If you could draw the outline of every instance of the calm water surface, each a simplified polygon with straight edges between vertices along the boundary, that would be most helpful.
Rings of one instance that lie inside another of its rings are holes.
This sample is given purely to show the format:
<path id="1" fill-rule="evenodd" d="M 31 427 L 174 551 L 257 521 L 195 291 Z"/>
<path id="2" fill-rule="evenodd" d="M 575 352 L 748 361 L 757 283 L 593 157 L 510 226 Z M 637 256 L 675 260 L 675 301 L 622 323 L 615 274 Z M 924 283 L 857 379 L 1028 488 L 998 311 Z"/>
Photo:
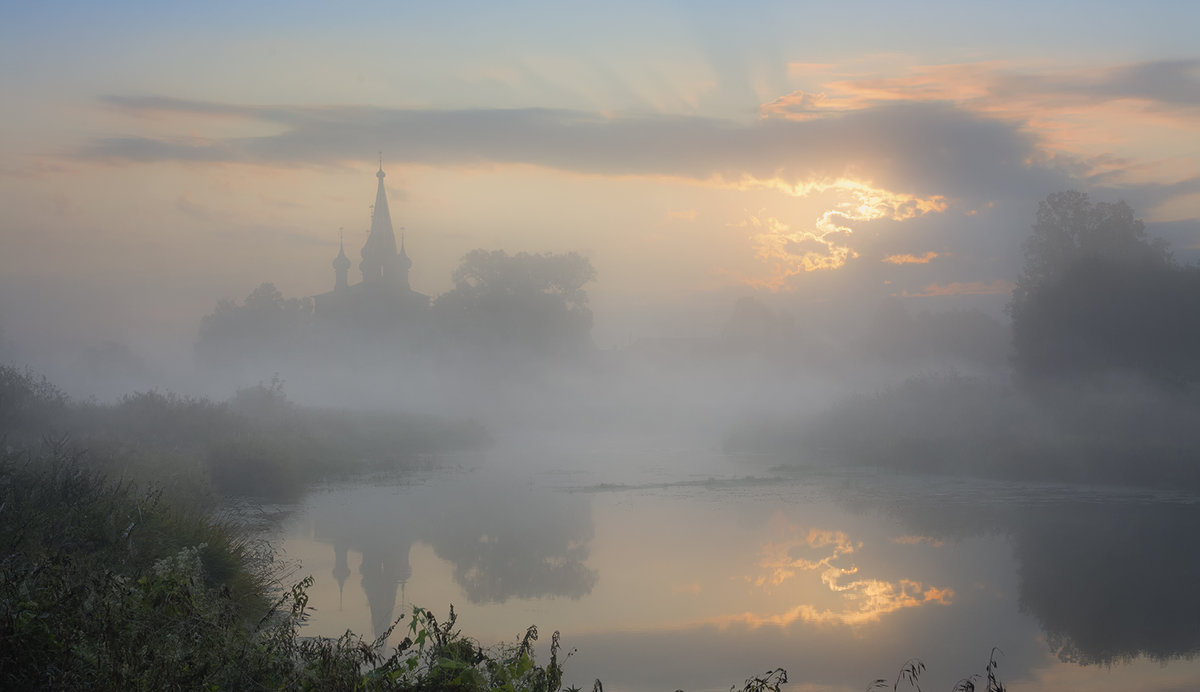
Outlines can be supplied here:
<path id="1" fill-rule="evenodd" d="M 753 674 L 784 666 L 798 690 L 862 690 L 878 677 L 893 679 L 905 660 L 918 656 L 927 666 L 922 689 L 949 690 L 958 679 L 984 670 L 990 651 L 998 646 L 1001 677 L 1012 690 L 1188 690 L 1200 688 L 1200 663 L 1186 657 L 1200 647 L 1200 557 L 1195 548 L 1200 522 L 1199 498 L 1180 493 L 853 474 L 815 473 L 785 476 L 754 464 L 711 452 L 644 445 L 511 445 L 439 470 L 402 478 L 375 478 L 314 489 L 291 513 L 282 528 L 281 549 L 316 581 L 309 594 L 315 610 L 305 634 L 379 633 L 415 603 L 442 615 L 454 603 L 462 631 L 485 643 L 517 639 L 529 623 L 541 628 L 544 659 L 550 631 L 561 630 L 565 647 L 578 649 L 567 664 L 567 681 L 587 689 L 599 677 L 607 690 L 726 690 Z"/>

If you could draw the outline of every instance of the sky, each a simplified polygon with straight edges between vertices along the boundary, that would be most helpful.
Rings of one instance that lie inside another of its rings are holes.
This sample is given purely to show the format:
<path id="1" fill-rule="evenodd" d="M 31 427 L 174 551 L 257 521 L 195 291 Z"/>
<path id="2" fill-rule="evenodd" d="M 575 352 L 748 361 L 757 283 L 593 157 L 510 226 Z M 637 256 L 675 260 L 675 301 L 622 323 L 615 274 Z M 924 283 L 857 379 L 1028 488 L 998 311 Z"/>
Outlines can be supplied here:
<path id="1" fill-rule="evenodd" d="M 637 338 L 712 334 L 738 297 L 752 294 L 797 314 L 807 326 L 863 314 L 891 295 L 918 311 L 980 304 L 999 313 L 1021 268 L 1021 247 L 1040 200 L 1061 189 L 1081 189 L 1101 201 L 1126 200 L 1184 262 L 1200 256 L 1200 5 L 1189 2 L 1083 2 L 735 3 L 646 1 L 597 3 L 186 3 L 113 2 L 3 3 L 0 16 L 0 338 L 37 344 L 119 340 L 148 349 L 187 349 L 203 314 L 269 280 L 290 298 L 329 291 L 340 229 L 353 259 L 366 237 L 381 155 L 392 219 L 405 238 L 414 290 L 433 296 L 448 290 L 457 260 L 471 249 L 583 253 L 598 271 L 590 290 L 599 346 L 615 346 Z"/>

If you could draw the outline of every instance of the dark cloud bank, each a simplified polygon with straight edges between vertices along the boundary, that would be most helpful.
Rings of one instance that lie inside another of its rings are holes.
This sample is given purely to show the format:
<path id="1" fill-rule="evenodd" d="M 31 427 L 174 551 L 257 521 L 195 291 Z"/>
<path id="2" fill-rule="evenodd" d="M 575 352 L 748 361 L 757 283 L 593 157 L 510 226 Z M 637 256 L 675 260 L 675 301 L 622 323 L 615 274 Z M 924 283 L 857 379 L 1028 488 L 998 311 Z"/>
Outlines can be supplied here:
<path id="1" fill-rule="evenodd" d="M 1003 192 L 1008 195 L 1062 188 L 1069 175 L 1037 153 L 1036 140 L 1013 123 L 986 119 L 943 104 L 892 104 L 831 118 L 800 122 L 783 119 L 762 119 L 744 123 L 700 117 L 634 114 L 610 116 L 573 110 L 535 109 L 392 109 L 356 106 L 302 107 L 239 106 L 165 98 L 111 96 L 104 101 L 134 114 L 156 112 L 242 118 L 282 126 L 281 133 L 266 136 L 224 139 L 123 137 L 96 140 L 78 153 L 86 158 L 117 162 L 191 161 L 272 164 L 336 163 L 355 153 L 387 147 L 389 161 L 454 166 L 500 163 L 533 164 L 561 170 L 602 175 L 659 175 L 703 180 L 782 179 L 791 183 L 847 175 L 865 175 L 894 190 L 923 195 L 940 194 L 977 200 Z"/>

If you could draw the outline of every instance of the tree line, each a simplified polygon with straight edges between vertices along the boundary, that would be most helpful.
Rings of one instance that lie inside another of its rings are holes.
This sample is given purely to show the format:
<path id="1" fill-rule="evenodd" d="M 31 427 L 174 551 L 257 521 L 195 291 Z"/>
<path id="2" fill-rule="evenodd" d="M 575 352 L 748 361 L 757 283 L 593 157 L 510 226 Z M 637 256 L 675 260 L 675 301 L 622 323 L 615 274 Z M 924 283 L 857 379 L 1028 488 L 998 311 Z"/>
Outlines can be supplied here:
<path id="1" fill-rule="evenodd" d="M 1025 262 L 1011 299 L 1013 363 L 1017 373 L 1026 381 L 1076 379 L 1110 373 L 1132 374 L 1170 387 L 1188 385 L 1200 380 L 1200 267 L 1178 263 L 1164 240 L 1147 237 L 1144 224 L 1126 202 L 1093 202 L 1086 193 L 1069 191 L 1052 194 L 1040 203 L 1032 232 L 1023 245 Z"/>
<path id="2" fill-rule="evenodd" d="M 363 336 L 384 336 L 383 348 L 402 347 L 430 351 L 460 348 L 492 354 L 503 353 L 542 357 L 577 354 L 589 346 L 592 321 L 585 285 L 595 280 L 596 272 L 589 260 L 576 253 L 550 254 L 477 250 L 466 253 L 452 275 L 454 288 L 436 297 L 428 307 L 398 315 L 382 324 L 377 320 L 335 319 L 336 328 L 320 324 L 312 298 L 285 298 L 273 283 L 262 283 L 240 303 L 227 299 L 219 301 L 214 312 L 202 318 L 195 347 L 199 361 L 207 365 L 219 365 L 251 359 L 295 355 L 331 342 L 363 341 Z M 336 335 L 338 329 L 352 333 Z"/>

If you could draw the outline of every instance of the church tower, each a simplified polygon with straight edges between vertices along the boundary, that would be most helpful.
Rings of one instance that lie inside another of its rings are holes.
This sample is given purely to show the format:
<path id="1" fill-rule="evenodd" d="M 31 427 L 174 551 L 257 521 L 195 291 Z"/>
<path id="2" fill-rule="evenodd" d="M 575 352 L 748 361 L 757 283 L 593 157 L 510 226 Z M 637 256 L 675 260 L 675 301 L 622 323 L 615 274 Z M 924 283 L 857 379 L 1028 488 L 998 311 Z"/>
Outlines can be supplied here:
<path id="1" fill-rule="evenodd" d="M 378 285 L 395 278 L 398 258 L 394 233 L 389 211 L 384 181 L 385 175 L 380 161 L 380 168 L 376 174 L 378 181 L 376 200 L 374 205 L 370 232 L 361 252 L 362 259 L 360 266 L 363 276 L 363 282 L 369 285 Z"/>
<path id="2" fill-rule="evenodd" d="M 313 297 L 315 316 L 324 324 L 350 334 L 387 333 L 393 337 L 402 332 L 415 343 L 429 327 L 423 323 L 430 304 L 430 297 L 412 290 L 409 279 L 412 262 L 406 251 L 403 235 L 398 243 L 393 229 L 384 179 L 386 175 L 381 166 L 376 173 L 377 183 L 375 203 L 371 217 L 370 231 L 361 251 L 362 281 L 351 284 L 348 276 L 353 264 L 346 255 L 342 233 L 339 228 L 339 250 L 332 263 L 335 274 L 333 290 Z"/>

